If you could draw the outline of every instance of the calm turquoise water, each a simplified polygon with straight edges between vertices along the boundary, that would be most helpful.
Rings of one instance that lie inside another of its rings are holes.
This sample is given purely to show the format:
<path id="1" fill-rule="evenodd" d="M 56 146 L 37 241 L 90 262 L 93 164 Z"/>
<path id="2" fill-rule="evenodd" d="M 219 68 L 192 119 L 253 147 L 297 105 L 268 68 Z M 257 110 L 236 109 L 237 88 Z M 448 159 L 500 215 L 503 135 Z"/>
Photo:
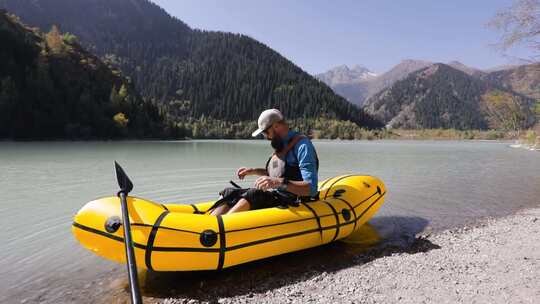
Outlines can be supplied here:
<path id="1" fill-rule="evenodd" d="M 69 232 L 73 215 L 87 202 L 98 197 L 112 195 L 117 191 L 112 160 L 118 160 L 136 185 L 132 194 L 162 202 L 192 202 L 215 199 L 218 191 L 227 186 L 239 166 L 263 166 L 271 151 L 266 141 L 187 141 L 183 142 L 86 142 L 18 143 L 0 142 L 0 216 L 2 220 L 0 262 L 0 302 L 56 302 L 50 293 L 69 293 L 106 272 L 120 267 L 96 257 L 80 247 Z M 430 229 L 438 230 L 464 224 L 485 216 L 502 216 L 520 208 L 538 205 L 540 201 L 540 153 L 509 148 L 507 143 L 487 142 L 423 141 L 329 142 L 315 142 L 321 163 L 320 179 L 347 173 L 358 173 L 378 176 L 386 183 L 388 194 L 385 204 L 378 213 L 378 218 L 418 218 L 429 222 Z M 398 222 L 384 221 L 385 225 L 377 229 L 406 234 L 409 227 Z M 252 178 L 240 183 L 246 186 L 253 182 Z"/>

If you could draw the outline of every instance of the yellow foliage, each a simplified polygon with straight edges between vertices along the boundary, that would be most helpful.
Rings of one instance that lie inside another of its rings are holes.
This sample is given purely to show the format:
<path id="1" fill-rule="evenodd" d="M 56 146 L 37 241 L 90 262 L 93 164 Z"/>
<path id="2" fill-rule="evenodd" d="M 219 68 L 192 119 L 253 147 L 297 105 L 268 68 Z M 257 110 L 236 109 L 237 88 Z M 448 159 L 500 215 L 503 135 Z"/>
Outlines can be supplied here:
<path id="1" fill-rule="evenodd" d="M 114 115 L 113 119 L 118 126 L 122 128 L 128 127 L 127 126 L 129 122 L 129 118 L 128 120 L 125 114 L 120 112 L 115 115 Z"/>
<path id="2" fill-rule="evenodd" d="M 118 93 L 118 94 L 122 100 L 125 100 L 126 96 L 127 98 L 128 93 L 127 89 L 125 85 L 126 84 L 122 84 L 120 89 Z"/>
<path id="3" fill-rule="evenodd" d="M 500 91 L 493 91 L 483 95 L 481 99 L 481 105 L 482 109 L 487 115 L 489 126 L 494 129 L 511 130 L 515 131 L 523 128 L 527 121 L 527 115 L 523 111 L 518 98 L 508 93 Z"/>
<path id="4" fill-rule="evenodd" d="M 64 45 L 63 38 L 57 26 L 53 25 L 49 33 L 47 33 L 45 38 L 47 45 L 52 52 L 55 53 L 60 53 L 64 51 Z"/>

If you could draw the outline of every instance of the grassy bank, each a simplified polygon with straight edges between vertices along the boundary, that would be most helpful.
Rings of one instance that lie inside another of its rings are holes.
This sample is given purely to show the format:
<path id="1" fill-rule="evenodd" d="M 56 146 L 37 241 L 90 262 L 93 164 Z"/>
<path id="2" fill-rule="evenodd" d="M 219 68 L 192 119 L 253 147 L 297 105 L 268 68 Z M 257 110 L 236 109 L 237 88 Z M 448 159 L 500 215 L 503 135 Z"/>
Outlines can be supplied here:
<path id="1" fill-rule="evenodd" d="M 291 128 L 305 134 L 310 134 L 313 139 L 369 140 L 386 139 L 437 140 L 486 140 L 517 139 L 525 135 L 524 131 L 518 132 L 491 130 L 468 130 L 446 129 L 417 129 L 413 130 L 397 129 L 365 129 L 352 122 L 325 118 L 320 118 L 316 119 L 297 119 L 289 121 Z M 181 123 L 177 123 L 173 138 L 214 139 L 250 139 L 252 131 L 257 128 L 255 121 L 233 123 L 209 118 L 203 118 L 196 120 L 191 120 Z M 528 135 L 528 138 L 533 135 Z"/>
<path id="2" fill-rule="evenodd" d="M 388 136 L 385 138 L 396 139 L 428 140 L 432 139 L 441 140 L 492 140 L 515 139 L 519 137 L 519 132 L 513 132 L 494 130 L 467 130 L 445 129 L 427 129 L 411 130 L 397 129 L 388 131 Z"/>
<path id="3" fill-rule="evenodd" d="M 445 129 L 405 129 L 373 130 L 359 129 L 354 133 L 354 137 L 337 137 L 331 138 L 318 136 L 317 131 L 313 132 L 313 138 L 318 139 L 341 139 L 364 140 L 390 139 L 409 140 L 516 140 L 522 137 L 527 138 L 530 142 L 532 135 L 528 133 L 535 131 L 528 131 L 527 136 L 522 135 L 526 131 L 516 132 L 493 130 L 467 130 Z"/>

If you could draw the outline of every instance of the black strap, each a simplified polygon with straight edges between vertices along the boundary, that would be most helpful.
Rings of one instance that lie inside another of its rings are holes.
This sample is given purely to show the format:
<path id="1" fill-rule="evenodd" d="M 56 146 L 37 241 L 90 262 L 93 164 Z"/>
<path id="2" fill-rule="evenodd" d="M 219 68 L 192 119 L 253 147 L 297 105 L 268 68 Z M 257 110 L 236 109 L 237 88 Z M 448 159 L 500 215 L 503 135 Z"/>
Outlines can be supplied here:
<path id="1" fill-rule="evenodd" d="M 317 214 L 315 210 L 308 205 L 307 203 L 301 202 L 305 207 L 311 211 L 314 216 L 316 220 L 318 225 L 318 229 L 320 233 L 320 234 L 321 242 L 323 238 L 322 231 L 322 227 L 321 223 L 320 218 Z"/>
<path id="2" fill-rule="evenodd" d="M 298 207 L 299 205 L 299 197 L 293 193 L 287 191 L 273 190 L 275 191 L 270 191 L 270 194 L 278 201 L 283 202 L 285 206 Z"/>
<path id="3" fill-rule="evenodd" d="M 224 204 L 227 202 L 227 198 L 225 197 L 224 197 L 220 199 L 215 202 L 207 211 L 207 213 L 208 213 Z"/>
<path id="4" fill-rule="evenodd" d="M 191 204 L 190 204 L 191 206 L 194 210 L 194 214 L 205 214 L 205 212 L 199 210 L 196 206 L 197 205 Z"/>
<path id="5" fill-rule="evenodd" d="M 229 181 L 232 186 L 236 188 L 241 189 L 242 187 L 235 183 L 235 182 L 231 180 Z"/>
<path id="6" fill-rule="evenodd" d="M 158 230 L 161 223 L 167 214 L 169 214 L 169 210 L 168 212 L 167 210 L 160 214 L 153 226 L 148 239 L 145 254 L 145 261 L 147 269 L 152 271 L 154 270 L 151 264 L 151 256 L 155 239 Z"/>
<path id="7" fill-rule="evenodd" d="M 219 216 L 218 214 L 217 219 L 219 231 L 219 242 L 220 240 L 219 255 L 217 269 L 218 271 L 222 269 L 224 264 L 225 255 L 226 247 L 225 230 L 223 220 L 220 214 Z"/>
<path id="8" fill-rule="evenodd" d="M 206 212 L 207 213 L 211 212 L 211 211 L 220 206 L 224 204 L 229 202 L 233 202 L 236 198 L 237 199 L 241 198 L 241 195 L 245 193 L 248 189 L 242 188 L 234 188 L 236 189 L 228 188 L 224 189 L 221 193 L 225 194 L 225 190 L 228 190 L 233 189 L 229 193 L 225 195 L 214 203 Z"/>
<path id="9" fill-rule="evenodd" d="M 331 209 L 334 214 L 336 222 L 336 231 L 332 240 L 332 243 L 338 237 L 340 229 L 339 217 L 337 212 L 335 208 L 328 202 L 324 200 L 322 202 L 326 203 Z"/>
<path id="10" fill-rule="evenodd" d="M 319 201 L 320 199 L 320 195 L 319 197 L 320 192 L 316 192 L 318 193 L 314 196 L 303 196 L 299 197 L 299 198 L 301 202 L 312 202 Z"/>

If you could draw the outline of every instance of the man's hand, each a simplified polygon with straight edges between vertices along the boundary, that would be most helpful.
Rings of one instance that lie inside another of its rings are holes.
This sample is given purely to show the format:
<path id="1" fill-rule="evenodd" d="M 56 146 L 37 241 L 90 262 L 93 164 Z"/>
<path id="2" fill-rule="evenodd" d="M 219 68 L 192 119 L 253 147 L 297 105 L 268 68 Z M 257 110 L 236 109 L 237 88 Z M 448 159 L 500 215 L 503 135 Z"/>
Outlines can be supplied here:
<path id="1" fill-rule="evenodd" d="M 274 178 L 267 176 L 260 176 L 255 182 L 255 187 L 258 189 L 262 190 L 275 189 L 280 186 L 283 182 L 283 178 Z"/>
<path id="2" fill-rule="evenodd" d="M 247 176 L 250 175 L 253 170 L 252 168 L 251 168 L 242 167 L 238 169 L 236 173 L 239 179 L 242 180 Z"/>

